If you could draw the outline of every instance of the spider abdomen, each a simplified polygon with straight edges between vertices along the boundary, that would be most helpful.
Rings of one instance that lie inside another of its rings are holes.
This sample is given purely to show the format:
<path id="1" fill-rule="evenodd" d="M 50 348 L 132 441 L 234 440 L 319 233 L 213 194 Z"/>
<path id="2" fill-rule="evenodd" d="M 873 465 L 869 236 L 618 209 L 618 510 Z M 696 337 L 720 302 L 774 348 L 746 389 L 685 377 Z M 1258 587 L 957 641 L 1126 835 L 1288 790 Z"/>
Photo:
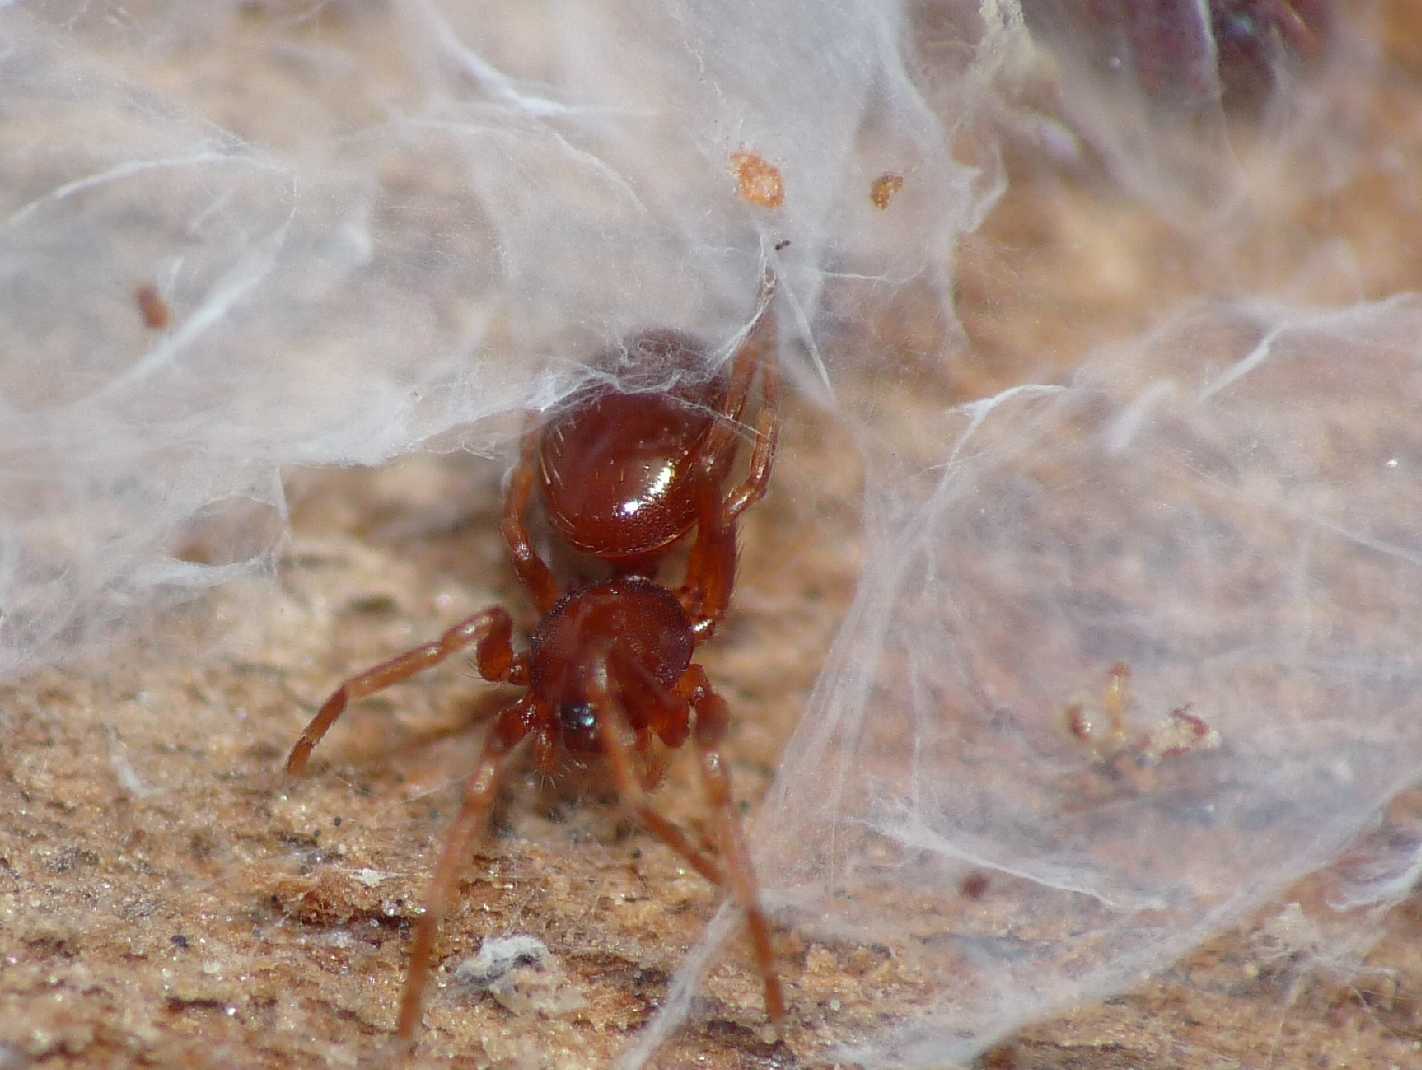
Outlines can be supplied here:
<path id="1" fill-rule="evenodd" d="M 597 387 L 575 397 L 544 426 L 539 449 L 539 469 L 543 495 L 551 523 L 571 545 L 605 559 L 623 559 L 655 554 L 687 533 L 696 521 L 696 489 L 704 443 L 725 403 L 728 385 L 724 373 L 706 378 L 703 349 L 690 336 L 665 330 L 637 335 L 622 349 L 604 354 L 597 362 L 615 374 L 620 387 Z M 670 389 L 646 390 L 642 388 L 664 384 Z"/>

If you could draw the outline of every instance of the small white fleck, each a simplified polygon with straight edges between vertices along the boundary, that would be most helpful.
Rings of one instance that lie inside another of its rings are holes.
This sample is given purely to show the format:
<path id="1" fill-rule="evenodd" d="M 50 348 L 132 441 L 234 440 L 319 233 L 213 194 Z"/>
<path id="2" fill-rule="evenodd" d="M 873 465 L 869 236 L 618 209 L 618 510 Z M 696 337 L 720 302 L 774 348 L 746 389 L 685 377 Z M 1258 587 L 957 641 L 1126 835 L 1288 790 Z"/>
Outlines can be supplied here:
<path id="1" fill-rule="evenodd" d="M 370 868 L 363 868 L 352 871 L 351 875 L 356 881 L 367 887 L 374 887 L 391 878 L 393 874 Z"/>
<path id="2" fill-rule="evenodd" d="M 528 935 L 514 935 L 503 937 L 490 937 L 484 939 L 477 955 L 460 963 L 453 974 L 457 983 L 477 988 L 487 988 L 511 970 L 523 965 L 542 966 L 548 957 L 548 950 L 541 940 Z"/>

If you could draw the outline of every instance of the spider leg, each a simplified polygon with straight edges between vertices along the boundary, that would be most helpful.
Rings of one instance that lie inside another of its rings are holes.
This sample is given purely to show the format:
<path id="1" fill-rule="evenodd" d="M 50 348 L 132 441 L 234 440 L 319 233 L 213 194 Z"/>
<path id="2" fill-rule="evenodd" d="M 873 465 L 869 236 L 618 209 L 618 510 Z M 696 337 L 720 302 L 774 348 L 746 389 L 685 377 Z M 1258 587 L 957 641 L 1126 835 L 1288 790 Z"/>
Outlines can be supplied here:
<path id="1" fill-rule="evenodd" d="M 421 1021 L 423 993 L 428 981 L 438 927 L 448 908 L 461 866 L 465 863 L 475 840 L 482 832 L 503 776 L 526 738 L 536 709 L 531 694 L 504 710 L 491 730 L 474 773 L 466 782 L 461 807 L 446 833 L 444 844 L 426 895 L 425 910 L 417 924 L 411 951 L 409 968 L 400 1003 L 396 1034 L 404 1041 L 411 1041 Z"/>
<path id="2" fill-rule="evenodd" d="M 711 638 L 719 621 L 728 608 L 734 583 L 737 549 L 735 525 L 724 522 L 722 505 L 715 484 L 707 479 L 701 481 L 697 491 L 698 505 L 697 535 L 688 557 L 685 580 L 678 594 L 691 622 L 694 640 L 699 643 Z"/>
<path id="3" fill-rule="evenodd" d="M 647 830 L 660 839 L 708 881 L 717 886 L 724 885 L 724 879 L 718 867 L 691 843 L 679 827 L 655 811 L 649 804 L 634 772 L 628 746 L 618 731 L 611 715 L 613 709 L 623 709 L 623 705 L 615 700 L 604 683 L 598 680 L 589 680 L 590 698 L 598 710 L 597 722 L 602 746 L 612 772 L 619 799 Z M 686 703 L 677 696 L 667 693 L 672 702 L 679 702 L 685 711 Z"/>
<path id="4" fill-rule="evenodd" d="M 733 359 L 730 381 L 725 399 L 717 414 L 718 418 L 702 444 L 701 463 L 706 470 L 715 471 L 728 464 L 736 448 L 740 415 L 744 409 L 756 369 L 761 361 L 759 344 L 747 341 Z"/>
<path id="5" fill-rule="evenodd" d="M 734 452 L 738 419 L 744 407 L 757 368 L 761 363 L 761 348 L 757 338 L 772 303 L 777 285 L 777 277 L 767 270 L 763 276 L 757 310 L 741 347 L 733 358 L 730 382 L 726 397 L 718 414 L 720 418 L 712 428 L 703 445 L 702 456 L 704 466 L 713 470 L 728 460 L 729 454 Z"/>
<path id="6" fill-rule="evenodd" d="M 748 508 L 763 498 L 771 475 L 778 439 L 779 374 L 774 359 L 765 360 L 758 345 L 748 342 L 737 356 L 730 389 L 718 420 L 703 445 L 697 500 L 697 535 L 688 560 L 686 578 L 679 594 L 693 624 L 693 634 L 698 642 L 709 639 L 729 606 L 737 557 L 735 523 Z M 756 439 L 745 480 L 723 498 L 718 488 L 736 449 L 737 421 L 745 403 L 753 377 L 759 368 L 761 375 L 762 402 L 756 425 Z M 776 288 L 775 276 L 767 272 L 762 288 L 761 313 L 768 309 Z"/>
<path id="7" fill-rule="evenodd" d="M 526 515 L 533 491 L 539 436 L 531 429 L 524 436 L 519 463 L 513 473 L 505 505 L 501 526 L 502 533 L 510 551 L 513 567 L 519 579 L 530 592 L 541 615 L 546 615 L 558 601 L 558 589 L 551 572 L 534 547 L 526 525 Z"/>
<path id="8" fill-rule="evenodd" d="M 756 432 L 757 437 L 750 461 L 747 478 L 726 497 L 722 509 L 722 526 L 732 526 L 744 511 L 764 498 L 769 481 L 778 443 L 779 423 L 779 371 L 774 359 L 762 361 L 762 402 L 757 418 Z"/>
<path id="9" fill-rule="evenodd" d="M 719 818 L 721 849 L 729 878 L 730 889 L 745 913 L 753 949 L 762 978 L 767 1015 L 777 1024 L 783 1019 L 785 1011 L 783 995 L 776 969 L 768 921 L 760 904 L 758 887 L 739 819 L 734 808 L 729 770 L 720 752 L 720 745 L 729 723 L 729 710 L 726 703 L 712 688 L 702 667 L 692 664 L 677 688 L 689 690 L 691 704 L 697 713 L 693 737 L 699 755 L 703 786 L 709 803 Z"/>
<path id="10" fill-rule="evenodd" d="M 438 640 L 415 647 L 343 682 L 328 698 L 301 734 L 288 757 L 285 770 L 290 774 L 298 774 L 303 770 L 313 749 L 351 702 L 378 692 L 435 665 L 472 644 L 476 645 L 476 661 L 480 674 L 488 681 L 521 684 L 528 682 L 525 656 L 514 654 L 511 643 L 512 625 L 508 612 L 499 607 L 493 607 L 471 616 L 445 631 Z"/>

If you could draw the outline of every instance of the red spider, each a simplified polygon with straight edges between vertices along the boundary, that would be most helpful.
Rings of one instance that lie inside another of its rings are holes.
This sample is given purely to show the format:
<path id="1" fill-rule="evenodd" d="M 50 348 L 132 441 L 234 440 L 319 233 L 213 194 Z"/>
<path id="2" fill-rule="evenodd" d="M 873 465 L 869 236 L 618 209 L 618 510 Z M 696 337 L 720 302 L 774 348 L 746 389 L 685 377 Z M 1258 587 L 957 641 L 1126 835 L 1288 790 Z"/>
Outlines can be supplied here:
<path id="1" fill-rule="evenodd" d="M 623 803 L 644 825 L 712 883 L 729 887 L 745 911 L 770 1018 L 778 1022 L 785 1011 L 769 935 L 720 748 L 730 720 L 727 705 L 692 658 L 694 647 L 712 636 L 728 605 L 734 583 L 737 519 L 766 492 L 777 443 L 778 378 L 773 359 L 761 362 L 760 346 L 748 340 L 728 366 L 708 378 L 704 351 L 692 337 L 673 331 L 646 331 L 598 361 L 619 386 L 592 385 L 553 412 L 541 428 L 527 433 L 506 500 L 502 528 L 516 572 L 542 615 L 523 652 L 514 652 L 510 615 L 501 607 L 488 608 L 455 625 L 434 642 L 421 645 L 345 681 L 326 701 L 295 744 L 285 768 L 299 774 L 319 740 L 352 702 L 413 676 L 472 645 L 479 673 L 489 681 L 524 686 L 527 692 L 497 716 L 444 844 L 415 934 L 398 1020 L 398 1036 L 409 1041 L 417 1028 L 437 930 L 461 867 L 482 830 L 505 772 L 530 741 L 540 769 L 552 774 L 560 750 L 603 755 Z M 706 796 L 718 819 L 723 871 L 645 801 L 658 771 L 632 762 L 632 747 L 645 756 L 654 736 L 671 749 L 692 740 Z M 528 534 L 524 518 L 536 483 L 552 526 L 572 545 L 611 564 L 613 578 L 561 593 Z M 761 369 L 761 402 L 747 476 L 728 491 L 724 488 L 736 456 L 741 417 L 757 369 Z M 673 590 L 654 581 L 655 565 L 695 527 L 684 583 Z M 762 287 L 761 312 L 773 298 L 773 281 Z"/>

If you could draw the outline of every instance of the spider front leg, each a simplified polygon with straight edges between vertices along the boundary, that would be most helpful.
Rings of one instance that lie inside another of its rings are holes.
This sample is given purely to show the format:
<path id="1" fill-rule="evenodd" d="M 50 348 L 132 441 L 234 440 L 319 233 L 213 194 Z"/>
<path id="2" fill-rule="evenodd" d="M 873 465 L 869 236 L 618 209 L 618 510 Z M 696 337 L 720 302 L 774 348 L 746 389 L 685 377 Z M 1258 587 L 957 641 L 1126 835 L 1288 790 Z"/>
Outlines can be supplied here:
<path id="1" fill-rule="evenodd" d="M 481 834 L 504 775 L 517 753 L 520 743 L 527 737 L 538 712 L 531 694 L 502 711 L 492 728 L 474 773 L 466 782 L 461 807 L 450 826 L 426 896 L 425 909 L 417 924 L 411 951 L 409 970 L 400 1003 L 397 1034 L 405 1042 L 411 1041 L 420 1023 L 424 990 L 428 981 L 438 927 L 448 908 L 460 868 L 466 861 L 476 837 Z"/>
<path id="2" fill-rule="evenodd" d="M 414 648 L 347 680 L 332 693 L 302 733 L 287 759 L 286 772 L 297 775 L 304 769 L 315 746 L 352 701 L 371 695 L 437 664 L 471 645 L 476 647 L 476 663 L 481 676 L 491 682 L 522 684 L 527 682 L 526 658 L 513 652 L 511 641 L 512 623 L 507 612 L 500 607 L 494 607 L 473 615 L 445 631 L 438 640 Z"/>
<path id="3" fill-rule="evenodd" d="M 729 724 L 729 710 L 726 703 L 712 688 L 701 666 L 692 664 L 678 685 L 678 690 L 686 695 L 697 715 L 693 739 L 698 752 L 703 786 L 708 802 L 718 817 L 722 854 L 732 893 L 745 913 L 753 949 L 763 981 L 767 1015 L 777 1024 L 783 1019 L 785 1011 L 783 996 L 776 968 L 768 921 L 761 906 L 757 881 L 733 800 L 729 769 L 719 749 Z"/>

